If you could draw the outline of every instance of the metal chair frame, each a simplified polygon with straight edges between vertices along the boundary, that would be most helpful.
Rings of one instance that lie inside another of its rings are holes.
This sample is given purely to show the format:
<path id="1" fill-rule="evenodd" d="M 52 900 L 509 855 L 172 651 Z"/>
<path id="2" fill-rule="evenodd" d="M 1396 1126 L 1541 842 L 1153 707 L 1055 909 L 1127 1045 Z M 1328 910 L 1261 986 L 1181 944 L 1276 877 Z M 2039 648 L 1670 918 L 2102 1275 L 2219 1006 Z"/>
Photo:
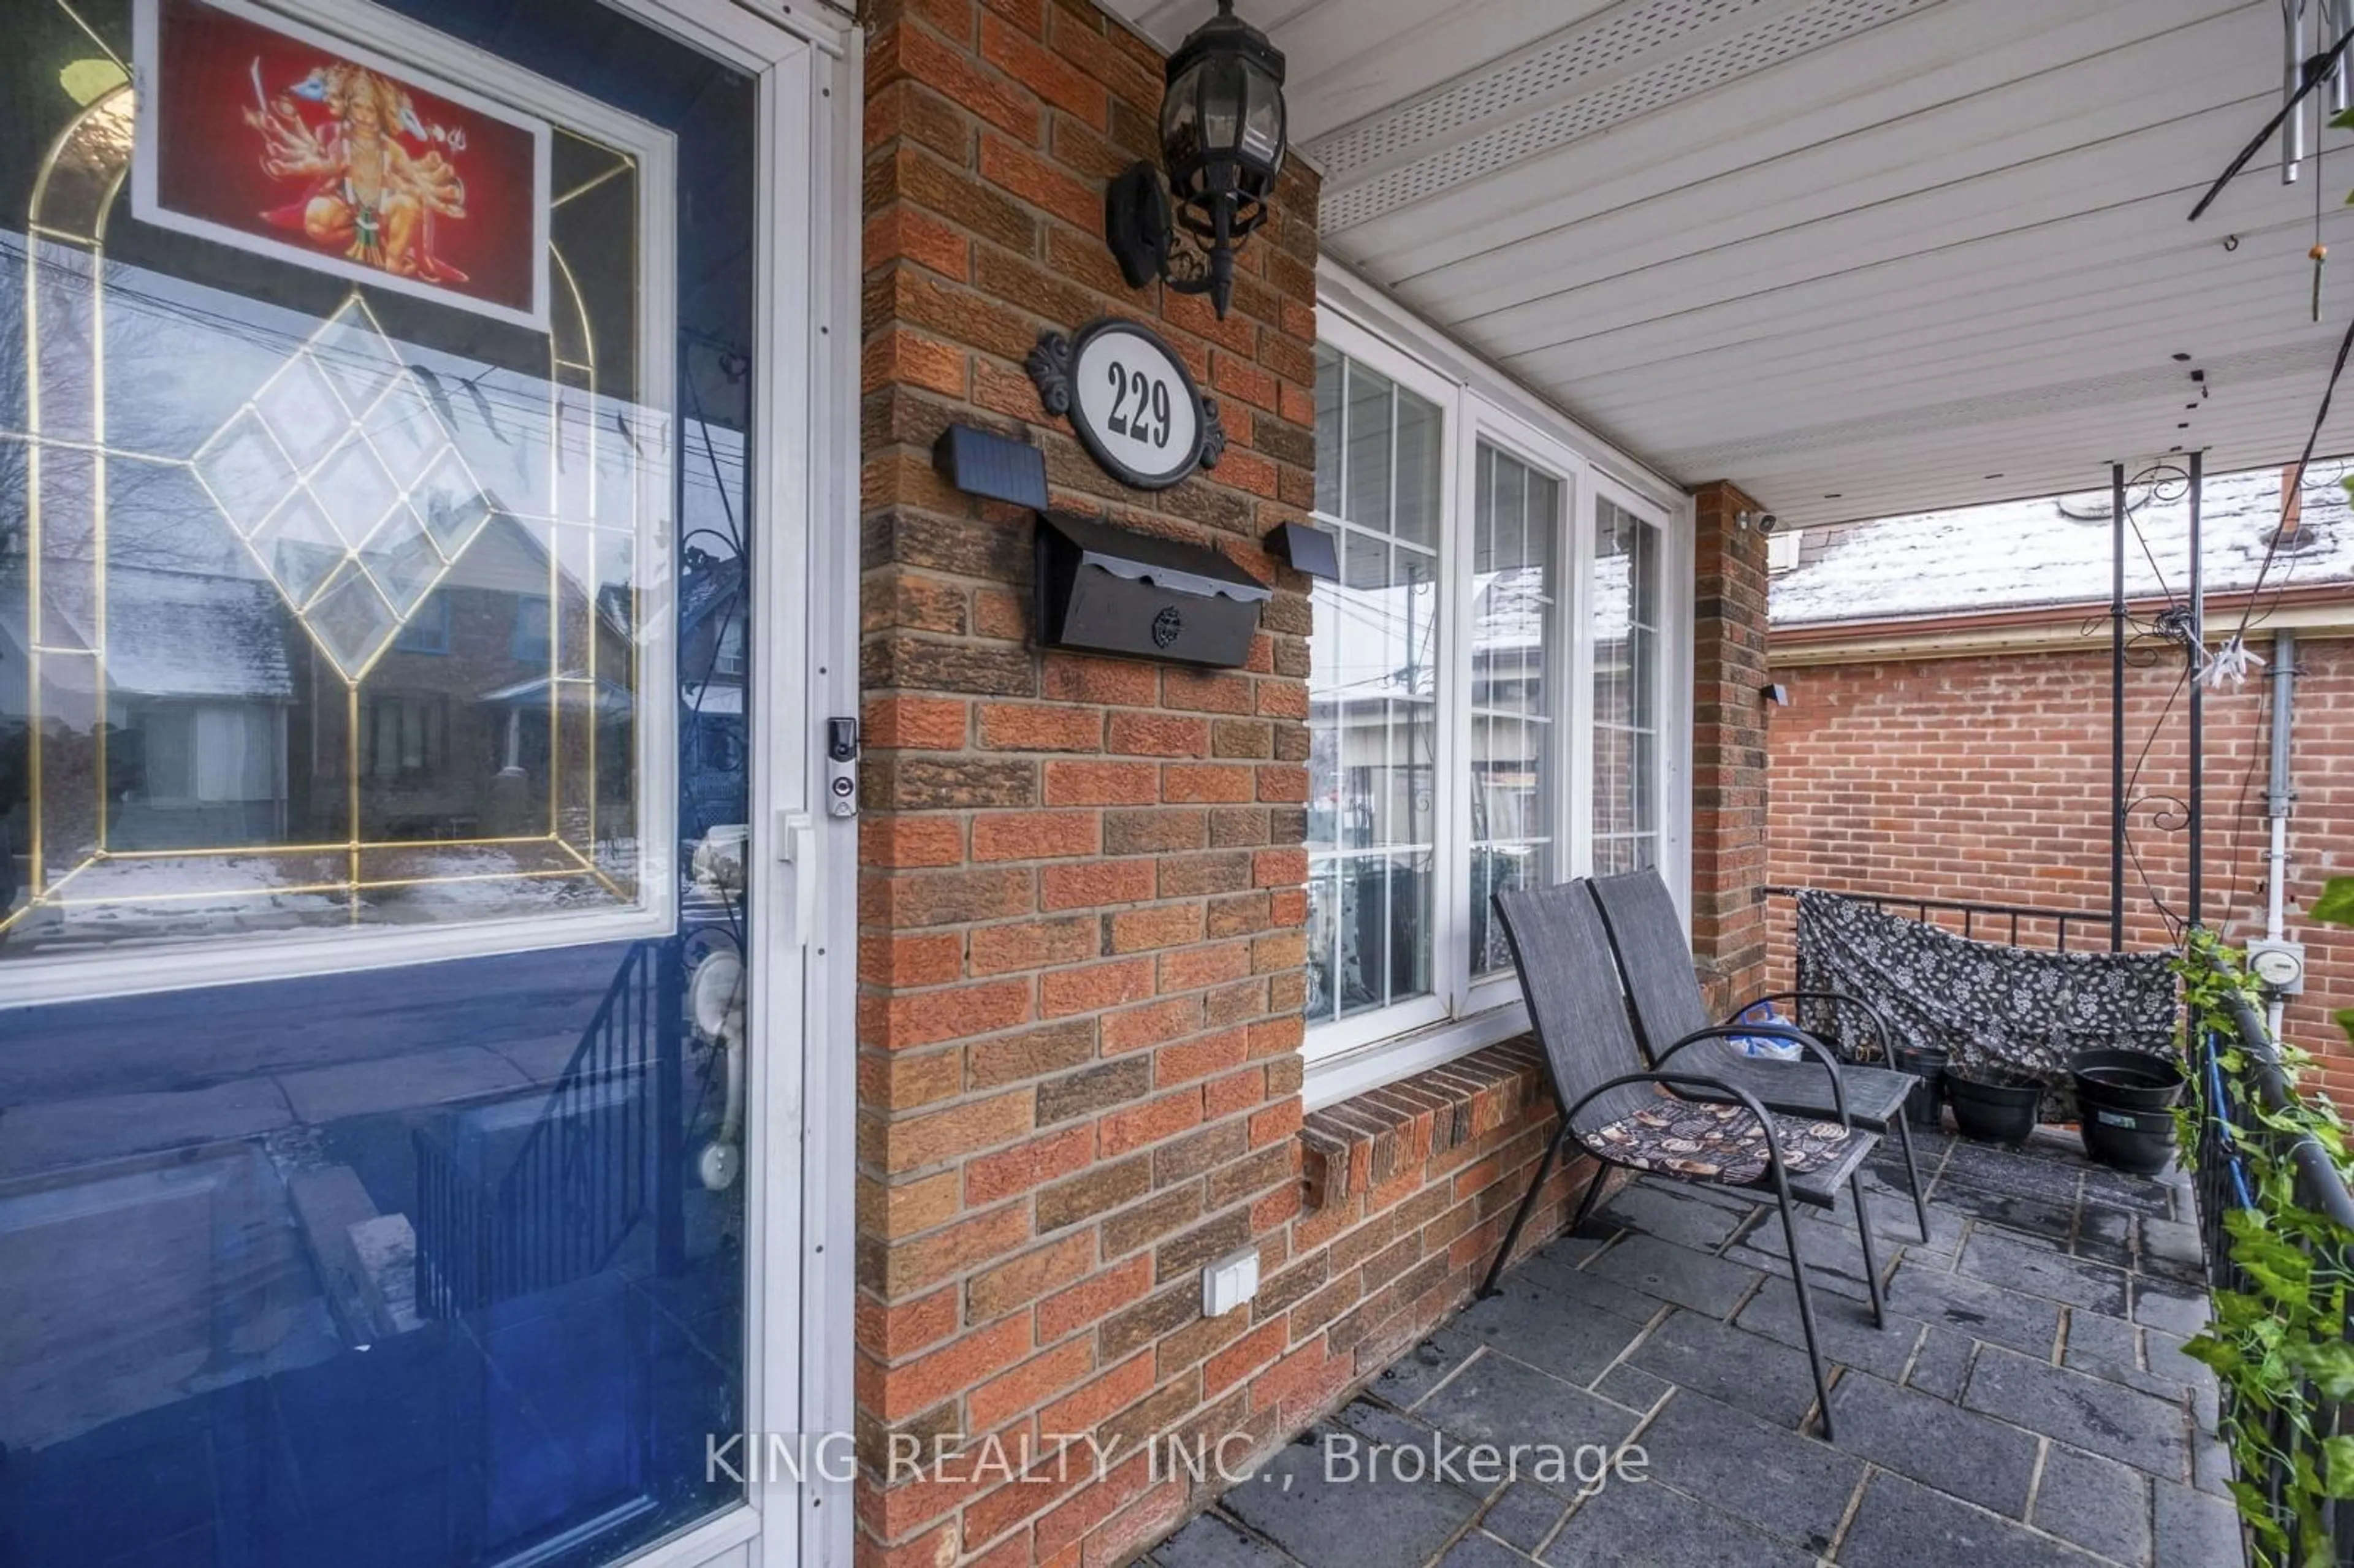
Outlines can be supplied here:
<path id="1" fill-rule="evenodd" d="M 1643 956 L 1633 945 L 1631 931 L 1621 932 L 1625 913 L 1617 920 L 1597 880 L 1585 883 L 1611 941 L 1613 951 L 1628 980 L 1628 993 L 1638 1039 L 1654 1065 L 1660 1065 L 1690 1043 L 1712 1038 L 1766 1037 L 1793 1043 L 1823 1065 L 1832 1082 L 1834 1107 L 1846 1105 L 1841 1069 L 1855 1067 L 1819 1037 L 1792 1024 L 1736 1022 L 1743 1012 L 1764 1002 L 1824 1001 L 1857 1007 L 1869 1018 L 1884 1051 L 1892 1051 L 1896 1038 L 1886 1014 L 1871 1000 L 1850 992 L 1815 988 L 1787 990 L 1753 997 L 1733 1009 L 1721 1025 L 1691 1031 L 1660 1049 L 1654 1049 L 1654 1021 L 1647 1016 L 1640 986 L 1634 982 L 1631 969 Z M 1879 1135 L 1893 1130 L 1903 1155 L 1921 1240 L 1926 1244 L 1932 1236 L 1910 1124 L 1901 1104 L 1893 1116 L 1868 1114 L 1857 1118 L 1866 1129 Z M 1762 1092 L 1754 1081 L 1747 1086 L 1772 1109 L 1795 1117 L 1823 1114 L 1819 1096 L 1797 1093 L 1795 1079 L 1787 1098 Z M 1688 947 L 1679 943 L 1678 974 L 1690 988 L 1693 1012 L 1707 1017 Z M 1653 895 L 1663 900 L 1670 898 L 1662 882 Z M 1657 878 L 1656 871 L 1628 875 Z"/>
<path id="2" fill-rule="evenodd" d="M 1531 892 L 1495 895 L 1496 909 L 1519 968 L 1533 1030 L 1543 1044 L 1561 1118 L 1479 1289 L 1481 1298 L 1492 1296 L 1563 1148 L 1572 1143 L 1600 1164 L 1737 1192 L 1756 1192 L 1757 1183 L 1723 1181 L 1634 1164 L 1614 1157 L 1578 1130 L 1578 1118 L 1591 1104 L 1614 1091 L 1643 1085 L 1699 1091 L 1688 1097 L 1705 1102 L 1735 1101 L 1755 1118 L 1766 1138 L 1770 1190 L 1780 1215 L 1825 1439 L 1832 1437 L 1830 1399 L 1794 1201 L 1828 1208 L 1837 1202 L 1835 1186 L 1824 1196 L 1793 1189 L 1773 1113 L 1748 1090 L 1703 1075 L 1666 1070 L 1664 1059 L 1648 1070 L 1617 1074 L 1569 1101 L 1545 1012 L 1533 988 L 1511 901 L 1553 897 L 1577 897 L 1599 927 L 1599 914 L 1580 885 L 1566 885 Z M 1850 1135 L 1864 1139 L 1847 1180 L 1855 1202 L 1874 1326 L 1885 1328 L 1885 1308 L 1861 1169 L 1877 1134 L 1857 1128 L 1846 1112 L 1843 1089 L 1833 1074 L 1836 1118 Z M 1641 1057 L 1614 963 L 1607 979 L 1610 991 L 1621 1003 L 1615 1033 L 1608 1019 L 1593 1020 L 1579 1033 L 1587 1050 L 1618 1048 L 1630 1062 Z M 1589 1181 L 1568 1231 L 1581 1231 L 1602 1193 L 1606 1174 L 1600 1171 Z M 1702 1038 L 1736 1030 L 1722 1025 L 1677 1043 L 1668 1055 Z M 1609 962 L 1606 944 L 1585 962 Z M 1829 1054 L 1820 1042 L 1811 1042 L 1813 1051 Z M 1554 1018 L 1556 1029 L 1571 1021 Z"/>

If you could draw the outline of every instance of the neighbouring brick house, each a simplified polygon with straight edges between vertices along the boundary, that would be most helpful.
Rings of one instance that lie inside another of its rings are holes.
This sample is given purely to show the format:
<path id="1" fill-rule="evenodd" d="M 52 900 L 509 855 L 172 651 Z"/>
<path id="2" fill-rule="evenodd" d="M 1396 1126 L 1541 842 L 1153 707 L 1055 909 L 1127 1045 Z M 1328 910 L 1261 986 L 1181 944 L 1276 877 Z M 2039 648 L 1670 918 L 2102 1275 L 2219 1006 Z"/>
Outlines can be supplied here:
<path id="1" fill-rule="evenodd" d="M 2108 497 L 2100 493 L 1808 531 L 1774 584 L 1772 676 L 1791 696 L 1768 720 L 1772 884 L 2105 914 L 2109 898 L 2111 683 Z M 2295 546 L 2274 559 L 2248 639 L 2269 660 L 2284 628 L 2296 637 L 2287 932 L 2306 946 L 2307 983 L 2285 1010 L 2286 1037 L 2325 1056 L 2323 1079 L 2340 1095 L 2354 1090 L 2354 1062 L 2331 1015 L 2354 999 L 2354 935 L 2302 918 L 2326 876 L 2354 869 L 2354 526 L 2333 463 L 2306 487 Z M 2188 838 L 2161 821 L 2187 796 L 2188 748 L 2179 651 L 2137 635 L 2126 668 L 2127 767 L 2135 768 L 2126 883 L 2126 946 L 2145 949 L 2170 943 L 2159 906 L 2185 907 Z M 2243 686 L 2209 694 L 2204 707 L 2207 922 L 2237 941 L 2265 932 L 2268 837 L 2266 795 L 2273 694 L 2269 664 Z M 2267 541 L 2281 519 L 2283 475 L 2268 471 L 2210 478 L 2205 513 L 2211 637 L 2240 622 Z M 2128 544 L 2128 594 L 2143 624 L 2163 606 L 2159 583 L 2182 590 L 2186 510 L 2175 497 L 2138 510 L 2136 523 L 2152 555 Z M 1772 899 L 1775 972 L 1788 974 L 1791 906 Z M 2071 925 L 2071 946 L 2105 943 L 2105 925 Z M 2027 922 L 2022 940 L 2049 946 L 2051 923 Z M 1967 556 L 1938 547 L 1967 537 Z"/>

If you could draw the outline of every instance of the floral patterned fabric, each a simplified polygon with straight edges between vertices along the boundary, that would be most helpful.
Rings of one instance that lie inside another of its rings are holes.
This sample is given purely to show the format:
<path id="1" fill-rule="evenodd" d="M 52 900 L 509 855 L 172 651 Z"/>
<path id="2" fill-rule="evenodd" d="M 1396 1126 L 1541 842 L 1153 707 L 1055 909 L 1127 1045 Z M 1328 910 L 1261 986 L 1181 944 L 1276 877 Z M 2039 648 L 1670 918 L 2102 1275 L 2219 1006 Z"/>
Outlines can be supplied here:
<path id="1" fill-rule="evenodd" d="M 1591 1150 L 1617 1163 L 1734 1185 L 1763 1185 L 1769 1180 L 1769 1150 L 1765 1130 L 1752 1112 L 1738 1103 L 1701 1103 L 1664 1097 L 1655 1104 L 1584 1136 Z M 1835 1123 L 1774 1115 L 1774 1130 L 1787 1171 L 1799 1174 L 1834 1164 L 1845 1156 L 1853 1133 Z"/>
<path id="2" fill-rule="evenodd" d="M 2115 1047 L 2171 1054 L 2177 1006 L 2176 983 L 2166 954 L 2041 951 L 1974 940 L 1855 900 L 1808 889 L 1797 895 L 1797 954 L 1800 987 L 1850 991 L 1872 1000 L 1887 1018 L 1901 1044 L 1946 1050 L 1956 1066 L 2007 1069 L 2031 1075 L 2064 1092 L 2068 1088 L 2068 1058 L 2079 1050 Z M 1844 1004 L 1807 1003 L 1800 1008 L 1805 1026 L 1827 1038 L 1861 1041 L 1872 1032 L 1857 1010 Z M 2064 1093 L 2046 1099 L 2046 1115 L 2072 1116 Z"/>

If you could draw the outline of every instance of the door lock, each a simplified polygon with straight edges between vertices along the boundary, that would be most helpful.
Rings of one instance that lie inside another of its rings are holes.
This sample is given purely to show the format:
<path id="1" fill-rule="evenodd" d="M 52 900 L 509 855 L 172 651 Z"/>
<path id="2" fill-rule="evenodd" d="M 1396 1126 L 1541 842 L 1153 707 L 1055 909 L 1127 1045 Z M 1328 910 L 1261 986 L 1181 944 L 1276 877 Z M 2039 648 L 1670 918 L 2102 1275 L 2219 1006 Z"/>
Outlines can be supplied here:
<path id="1" fill-rule="evenodd" d="M 834 818 L 854 818 L 858 812 L 857 761 L 859 747 L 857 718 L 837 716 L 827 719 L 826 773 L 826 811 Z"/>

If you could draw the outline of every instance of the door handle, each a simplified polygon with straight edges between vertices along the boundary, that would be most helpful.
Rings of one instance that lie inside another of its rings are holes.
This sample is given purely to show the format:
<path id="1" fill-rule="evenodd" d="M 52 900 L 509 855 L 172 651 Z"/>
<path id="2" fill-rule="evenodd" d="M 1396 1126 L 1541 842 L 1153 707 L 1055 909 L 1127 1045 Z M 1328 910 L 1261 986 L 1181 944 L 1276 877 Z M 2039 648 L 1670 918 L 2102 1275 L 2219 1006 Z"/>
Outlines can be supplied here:
<path id="1" fill-rule="evenodd" d="M 793 865 L 794 904 L 792 942 L 806 947 L 811 940 L 816 911 L 817 832 L 813 818 L 807 811 L 779 812 L 778 859 Z"/>

